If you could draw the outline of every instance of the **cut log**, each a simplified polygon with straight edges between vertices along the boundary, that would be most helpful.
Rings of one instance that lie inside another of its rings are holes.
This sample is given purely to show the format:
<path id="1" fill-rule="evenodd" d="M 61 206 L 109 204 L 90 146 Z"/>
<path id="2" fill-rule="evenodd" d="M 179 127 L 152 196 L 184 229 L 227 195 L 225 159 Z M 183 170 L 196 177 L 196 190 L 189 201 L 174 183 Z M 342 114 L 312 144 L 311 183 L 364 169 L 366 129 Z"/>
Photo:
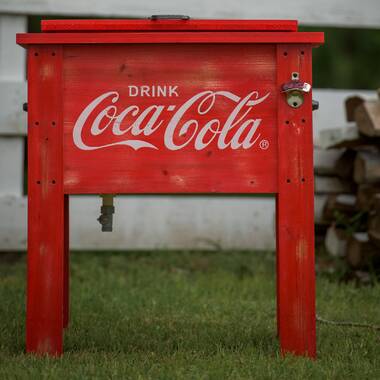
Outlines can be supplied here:
<path id="1" fill-rule="evenodd" d="M 315 176 L 315 193 L 320 194 L 330 194 L 349 193 L 353 193 L 355 190 L 355 186 L 352 182 L 343 180 L 337 177 L 331 177 Z"/>
<path id="2" fill-rule="evenodd" d="M 380 153 L 378 152 L 360 151 L 356 156 L 354 166 L 354 178 L 355 182 L 359 184 L 368 183 L 380 183 Z"/>
<path id="3" fill-rule="evenodd" d="M 335 164 L 335 170 L 337 174 L 340 178 L 347 179 L 351 179 L 353 176 L 354 164 L 357 153 L 356 151 L 351 149 L 348 149 L 344 151 L 344 152 L 338 159 Z"/>
<path id="4" fill-rule="evenodd" d="M 351 96 L 346 99 L 345 102 L 346 118 L 348 122 L 356 121 L 355 120 L 355 110 L 359 105 L 363 103 L 364 99 L 362 97 L 358 96 Z"/>
<path id="5" fill-rule="evenodd" d="M 379 261 L 380 255 L 380 250 L 371 242 L 367 233 L 363 232 L 357 233 L 350 237 L 347 244 L 346 259 L 349 266 L 355 269 L 365 268 L 374 263 Z"/>
<path id="6" fill-rule="evenodd" d="M 373 201 L 372 199 L 373 205 L 373 207 L 376 213 L 380 216 L 380 190 L 379 192 L 373 195 Z"/>
<path id="7" fill-rule="evenodd" d="M 324 223 L 324 222 L 328 223 L 328 221 L 324 220 L 323 215 L 323 210 L 327 201 L 328 195 L 320 195 L 316 194 L 314 197 L 314 219 L 315 223 Z"/>
<path id="8" fill-rule="evenodd" d="M 369 230 L 368 233 L 370 240 L 380 251 L 380 231 Z"/>
<path id="9" fill-rule="evenodd" d="M 380 250 L 380 193 L 374 195 L 372 201 L 373 207 L 371 210 L 368 222 L 368 231 L 369 237 L 371 242 L 377 246 Z"/>
<path id="10" fill-rule="evenodd" d="M 338 174 L 336 171 L 335 167 L 331 166 L 330 167 L 326 166 L 324 167 L 320 166 L 318 167 L 314 167 L 314 174 L 320 176 L 337 176 Z"/>
<path id="11" fill-rule="evenodd" d="M 380 137 L 380 100 L 374 100 L 372 101 L 366 101 L 356 107 L 354 114 L 355 114 L 355 120 L 357 124 L 359 131 L 363 134 L 370 137 Z"/>
<path id="12" fill-rule="evenodd" d="M 353 126 L 329 129 L 322 130 L 319 135 L 319 143 L 320 147 L 324 149 L 339 148 L 345 148 L 358 146 L 363 145 L 367 143 L 366 139 L 360 135 L 356 126 L 357 125 Z"/>
<path id="13" fill-rule="evenodd" d="M 326 150 L 318 148 L 314 148 L 314 171 L 316 175 L 327 176 L 335 176 L 337 175 L 335 167 L 336 160 L 343 154 L 343 149 L 336 149 Z"/>
<path id="14" fill-rule="evenodd" d="M 337 195 L 330 195 L 327 200 L 323 209 L 323 219 L 331 221 L 331 220 L 335 220 L 335 215 L 336 211 L 343 213 L 348 216 L 354 215 L 357 211 L 357 206 L 356 196 L 352 194 L 339 194 Z"/>
<path id="15" fill-rule="evenodd" d="M 375 212 L 371 212 L 369 217 L 368 220 L 368 230 L 373 232 L 380 233 L 380 214 L 379 214 Z"/>
<path id="16" fill-rule="evenodd" d="M 326 249 L 331 256 L 336 257 L 343 257 L 346 255 L 347 247 L 347 237 L 346 233 L 344 229 L 338 228 L 333 223 L 327 231 L 325 241 L 325 245 Z"/>
<path id="17" fill-rule="evenodd" d="M 358 186 L 357 197 L 357 208 L 363 211 L 368 211 L 372 209 L 374 205 L 374 196 L 376 193 L 380 193 L 380 184 L 362 184 Z"/>
<path id="18" fill-rule="evenodd" d="M 318 236 L 323 236 L 323 240 L 324 239 L 327 231 L 331 224 L 329 223 L 331 222 L 320 221 L 322 222 L 316 222 L 315 225 L 315 235 Z"/>

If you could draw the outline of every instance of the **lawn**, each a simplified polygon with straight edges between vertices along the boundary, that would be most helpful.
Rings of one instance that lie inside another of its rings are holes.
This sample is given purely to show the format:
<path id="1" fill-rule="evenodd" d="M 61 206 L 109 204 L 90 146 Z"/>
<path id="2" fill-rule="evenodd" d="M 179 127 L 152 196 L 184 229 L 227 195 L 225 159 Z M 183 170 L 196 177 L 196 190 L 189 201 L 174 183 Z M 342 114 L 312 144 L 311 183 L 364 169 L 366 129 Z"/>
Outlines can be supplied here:
<path id="1" fill-rule="evenodd" d="M 278 355 L 278 344 L 275 334 L 275 296 L 274 253 L 246 252 L 159 252 L 138 253 L 88 252 L 73 252 L 71 264 L 71 323 L 65 337 L 65 355 L 58 359 L 33 357 L 24 354 L 24 339 L 25 255 L 0 255 L 0 379 L 101 379 L 105 378 L 158 379 L 380 379 L 380 331 L 355 327 L 345 327 L 322 324 L 317 325 L 318 361 L 289 356 L 284 359 Z M 376 283 L 372 286 L 358 287 L 353 283 L 341 283 L 321 274 L 317 282 L 317 313 L 326 319 L 345 320 L 380 324 L 380 284 Z"/>

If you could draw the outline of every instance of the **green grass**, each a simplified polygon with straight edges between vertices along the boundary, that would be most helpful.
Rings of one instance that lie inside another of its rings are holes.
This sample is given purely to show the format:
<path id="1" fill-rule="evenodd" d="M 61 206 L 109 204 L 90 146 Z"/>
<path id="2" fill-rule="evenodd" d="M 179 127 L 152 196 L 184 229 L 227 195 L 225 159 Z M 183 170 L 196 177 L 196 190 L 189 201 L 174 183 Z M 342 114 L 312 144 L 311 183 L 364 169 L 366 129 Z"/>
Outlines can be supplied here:
<path id="1" fill-rule="evenodd" d="M 71 268 L 71 324 L 65 336 L 65 355 L 58 359 L 33 357 L 24 353 L 24 336 L 25 256 L 13 262 L 0 258 L 0 379 L 95 379 L 99 378 L 168 379 L 368 379 L 380 379 L 380 333 L 372 330 L 318 324 L 318 361 L 288 356 L 283 360 L 278 353 L 278 344 L 275 335 L 275 296 L 274 257 L 272 253 L 242 252 L 202 253 L 176 252 L 110 253 L 83 253 L 73 252 Z M 357 287 L 353 284 L 340 284 L 322 276 L 318 278 L 317 313 L 326 318 L 380 324 L 380 284 L 369 287 Z"/>

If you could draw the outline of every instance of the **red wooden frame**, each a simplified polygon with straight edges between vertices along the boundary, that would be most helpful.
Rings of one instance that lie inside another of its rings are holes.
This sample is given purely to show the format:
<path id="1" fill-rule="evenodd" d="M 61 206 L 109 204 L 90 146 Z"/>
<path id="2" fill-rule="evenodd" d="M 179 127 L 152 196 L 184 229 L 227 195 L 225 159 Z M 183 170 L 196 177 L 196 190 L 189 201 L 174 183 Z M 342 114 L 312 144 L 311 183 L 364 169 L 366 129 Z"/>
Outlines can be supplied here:
<path id="1" fill-rule="evenodd" d="M 278 331 L 282 352 L 316 357 L 314 246 L 313 220 L 312 93 L 304 94 L 304 104 L 298 108 L 289 107 L 281 88 L 297 71 L 302 81 L 312 84 L 311 51 L 313 46 L 323 43 L 323 33 L 296 33 L 296 22 L 250 21 L 178 21 L 70 20 L 43 22 L 43 30 L 50 33 L 17 35 L 17 42 L 28 48 L 28 201 L 28 277 L 26 335 L 28 352 L 56 355 L 63 353 L 63 330 L 69 324 L 69 194 L 100 193 L 276 193 L 277 243 L 277 309 Z M 192 98 L 197 99 L 184 111 L 191 122 L 183 124 L 179 133 L 166 136 L 175 110 Z M 160 112 L 156 119 L 143 119 L 139 125 L 136 120 L 150 107 Z M 138 102 L 129 111 L 135 118 L 129 119 L 128 103 L 134 96 Z M 165 98 L 153 93 L 160 85 Z M 126 132 L 124 119 L 116 123 L 122 113 L 129 124 Z M 119 140 L 127 131 L 131 139 Z M 141 91 L 140 95 L 132 95 L 130 90 Z"/>

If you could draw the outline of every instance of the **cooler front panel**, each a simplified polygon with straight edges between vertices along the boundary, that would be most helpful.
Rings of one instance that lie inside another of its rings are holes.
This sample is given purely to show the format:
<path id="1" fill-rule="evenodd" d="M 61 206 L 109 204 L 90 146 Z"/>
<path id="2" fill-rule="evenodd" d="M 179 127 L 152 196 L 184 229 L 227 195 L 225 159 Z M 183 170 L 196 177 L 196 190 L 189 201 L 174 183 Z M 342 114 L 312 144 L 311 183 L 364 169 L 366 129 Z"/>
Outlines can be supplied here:
<path id="1" fill-rule="evenodd" d="M 64 189 L 68 193 L 247 193 L 277 192 L 277 129 L 276 46 L 267 44 L 123 44 L 119 45 L 104 45 L 65 46 L 63 60 Z"/>

